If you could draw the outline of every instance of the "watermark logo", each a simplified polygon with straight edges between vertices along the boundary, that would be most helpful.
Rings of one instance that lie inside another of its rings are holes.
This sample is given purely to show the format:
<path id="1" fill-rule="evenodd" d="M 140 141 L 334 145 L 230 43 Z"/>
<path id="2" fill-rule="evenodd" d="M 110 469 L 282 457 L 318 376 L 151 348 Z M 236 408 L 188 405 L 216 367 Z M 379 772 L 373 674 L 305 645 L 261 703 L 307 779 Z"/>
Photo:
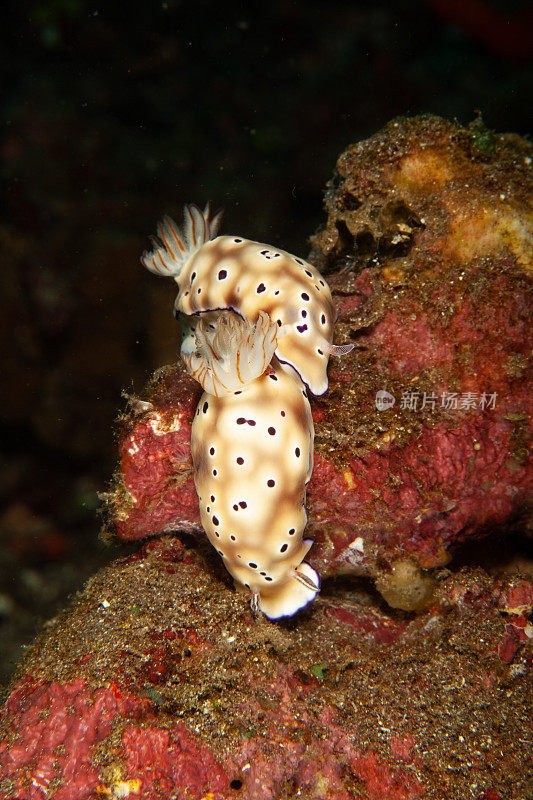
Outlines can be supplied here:
<path id="1" fill-rule="evenodd" d="M 428 409 L 433 411 L 439 408 L 449 411 L 458 410 L 494 410 L 496 406 L 497 393 L 455 392 L 444 391 L 439 394 L 431 392 L 403 391 L 400 398 L 399 405 L 400 410 L 404 410 L 416 412 Z M 375 397 L 375 404 L 378 411 L 384 411 L 393 407 L 396 402 L 395 396 L 385 390 L 378 390 Z"/>
<path id="2" fill-rule="evenodd" d="M 375 404 L 378 411 L 383 411 L 388 409 L 392 407 L 395 403 L 395 397 L 390 393 L 385 390 L 379 390 L 376 394 L 375 400 Z"/>

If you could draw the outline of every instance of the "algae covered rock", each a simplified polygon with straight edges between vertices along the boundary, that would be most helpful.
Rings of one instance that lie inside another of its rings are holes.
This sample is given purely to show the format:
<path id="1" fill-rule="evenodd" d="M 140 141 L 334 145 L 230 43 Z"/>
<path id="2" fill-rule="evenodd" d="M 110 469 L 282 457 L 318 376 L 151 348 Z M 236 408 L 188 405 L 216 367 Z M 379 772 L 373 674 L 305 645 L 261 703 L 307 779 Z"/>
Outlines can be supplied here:
<path id="1" fill-rule="evenodd" d="M 475 783 L 478 797 L 518 800 L 533 792 L 531 705 L 531 632 L 525 617 L 533 605 L 533 584 L 526 578 L 496 581 L 476 570 L 441 580 L 433 606 L 415 619 L 393 615 L 345 596 L 324 593 L 294 622 L 277 626 L 251 613 L 247 596 L 237 592 L 206 542 L 164 537 L 149 541 L 133 555 L 107 566 L 90 580 L 68 610 L 49 622 L 20 669 L 0 715 L 0 796 L 22 800 L 91 800 L 97 797 L 131 797 L 143 800 L 288 800 L 299 797 L 327 800 L 412 800 L 425 797 L 465 798 Z"/>

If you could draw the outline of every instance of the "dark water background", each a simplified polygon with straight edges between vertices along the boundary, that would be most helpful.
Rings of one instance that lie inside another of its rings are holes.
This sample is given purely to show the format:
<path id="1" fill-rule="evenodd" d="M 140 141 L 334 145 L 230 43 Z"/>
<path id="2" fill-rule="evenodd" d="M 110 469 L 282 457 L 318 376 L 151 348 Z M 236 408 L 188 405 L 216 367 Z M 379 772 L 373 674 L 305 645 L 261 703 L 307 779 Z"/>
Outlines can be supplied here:
<path id="1" fill-rule="evenodd" d="M 175 289 L 141 270 L 138 258 L 162 213 L 179 216 L 183 202 L 211 202 L 226 209 L 223 229 L 306 255 L 307 238 L 322 221 L 322 194 L 339 154 L 348 144 L 371 135 L 395 115 L 431 112 L 470 123 L 479 110 L 489 128 L 526 134 L 530 132 L 532 76 L 532 4 L 519 0 L 426 0 L 355 2 L 163 2 L 90 4 L 81 0 L 18 2 L 3 3 L 1 32 L 2 122 L 1 159 L 3 198 L 0 226 L 1 347 L 2 353 L 0 511 L 0 676 L 7 674 L 41 621 L 64 603 L 65 597 L 114 552 L 98 542 L 97 489 L 103 489 L 113 468 L 117 448 L 111 424 L 122 405 L 121 390 L 140 387 L 153 369 L 175 358 L 177 333 L 169 313 Z"/>

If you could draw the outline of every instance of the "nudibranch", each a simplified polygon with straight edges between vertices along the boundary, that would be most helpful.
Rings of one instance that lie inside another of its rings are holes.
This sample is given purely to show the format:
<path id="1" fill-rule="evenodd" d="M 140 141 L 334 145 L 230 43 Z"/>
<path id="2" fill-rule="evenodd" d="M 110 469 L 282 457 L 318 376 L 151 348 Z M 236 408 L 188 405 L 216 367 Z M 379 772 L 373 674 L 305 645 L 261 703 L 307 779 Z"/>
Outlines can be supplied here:
<path id="1" fill-rule="evenodd" d="M 302 562 L 312 543 L 302 537 L 307 520 L 305 505 L 305 488 L 312 474 L 314 433 L 310 408 L 305 389 L 297 375 L 289 377 L 274 358 L 269 370 L 236 393 L 217 397 L 204 393 L 200 400 L 192 426 L 191 445 L 202 524 L 209 539 L 238 583 L 251 590 L 261 610 L 271 618 L 290 615 L 313 599 L 319 588 L 318 574 L 307 564 Z"/>
<path id="2" fill-rule="evenodd" d="M 314 266 L 284 251 L 234 236 L 216 236 L 220 215 L 210 216 L 208 205 L 204 210 L 185 205 L 185 225 L 182 231 L 168 216 L 158 225 L 153 251 L 143 253 L 142 263 L 154 273 L 173 277 L 180 287 L 174 308 L 183 330 L 181 353 L 187 370 L 204 388 L 192 425 L 191 448 L 202 526 L 238 585 L 252 591 L 253 601 L 271 619 L 293 614 L 314 598 L 320 588 L 318 574 L 303 560 L 312 543 L 302 537 L 306 524 L 305 493 L 313 468 L 314 427 L 306 389 L 319 396 L 327 390 L 327 364 L 329 355 L 346 353 L 352 346 L 332 346 L 334 308 L 329 288 Z"/>
<path id="3" fill-rule="evenodd" d="M 284 335 L 279 336 L 275 353 L 281 365 L 286 364 L 295 369 L 313 394 L 320 395 L 328 390 L 327 370 L 329 354 L 341 354 L 346 351 L 331 344 L 335 317 L 335 313 L 329 287 L 314 266 L 282 250 L 236 236 L 216 236 L 220 215 L 210 218 L 208 206 L 203 212 L 195 206 L 185 206 L 185 228 L 182 232 L 168 216 L 158 225 L 154 250 L 144 253 L 141 260 L 145 267 L 154 273 L 173 277 L 179 287 L 174 313 L 190 316 L 231 308 L 245 318 L 256 321 L 259 311 L 266 312 Z"/>

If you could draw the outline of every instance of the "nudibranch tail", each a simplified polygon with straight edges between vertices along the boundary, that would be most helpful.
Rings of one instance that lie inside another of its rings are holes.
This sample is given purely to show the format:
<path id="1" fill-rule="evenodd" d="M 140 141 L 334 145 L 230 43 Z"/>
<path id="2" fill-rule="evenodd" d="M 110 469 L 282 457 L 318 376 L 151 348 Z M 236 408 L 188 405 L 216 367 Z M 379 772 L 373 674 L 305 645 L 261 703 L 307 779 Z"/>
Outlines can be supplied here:
<path id="1" fill-rule="evenodd" d="M 319 577 L 309 564 L 303 562 L 295 569 L 290 571 L 285 582 L 278 585 L 272 593 L 267 594 L 263 593 L 258 596 L 258 608 L 267 616 L 272 619 L 293 615 L 315 598 L 319 590 Z"/>
<path id="2" fill-rule="evenodd" d="M 186 338 L 182 347 L 182 357 L 189 373 L 201 384 L 205 391 L 217 397 L 238 391 L 264 373 L 272 360 L 277 344 L 277 325 L 272 322 L 266 312 L 259 312 L 256 322 L 244 319 L 233 311 L 227 310 L 215 314 L 211 313 L 199 316 L 195 325 L 195 318 L 189 319 L 189 326 L 194 326 L 195 348 L 192 347 L 190 335 Z"/>
<path id="3" fill-rule="evenodd" d="M 146 268 L 156 274 L 177 279 L 187 261 L 194 253 L 208 241 L 215 238 L 222 214 L 221 210 L 211 217 L 208 203 L 203 211 L 194 204 L 184 205 L 184 228 L 180 229 L 170 217 L 166 216 L 157 226 L 157 237 L 150 237 L 154 248 L 150 251 L 145 251 L 141 257 L 141 261 Z"/>

